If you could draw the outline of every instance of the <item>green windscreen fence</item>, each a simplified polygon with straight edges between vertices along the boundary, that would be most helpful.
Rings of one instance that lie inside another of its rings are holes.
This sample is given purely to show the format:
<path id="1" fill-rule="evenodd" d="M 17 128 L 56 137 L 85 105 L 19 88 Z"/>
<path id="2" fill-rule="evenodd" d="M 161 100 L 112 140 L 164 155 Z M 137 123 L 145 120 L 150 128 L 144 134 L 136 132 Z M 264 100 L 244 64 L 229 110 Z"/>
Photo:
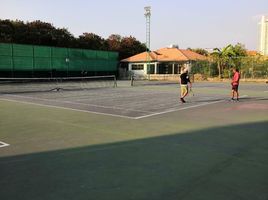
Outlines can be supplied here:
<path id="1" fill-rule="evenodd" d="M 12 48 L 12 52 L 13 56 L 18 57 L 33 57 L 33 46 L 23 45 L 21 45 L 13 44 L 11 48 Z"/>
<path id="2" fill-rule="evenodd" d="M 81 49 L 64 48 L 30 45 L 12 44 L 0 43 L 0 77 L 10 76 L 11 77 L 17 77 L 25 76 L 29 77 L 48 76 L 70 76 L 74 75 L 78 76 L 91 75 L 103 75 L 116 74 L 118 62 L 118 52 L 100 51 Z"/>
<path id="3" fill-rule="evenodd" d="M 0 56 L 0 71 L 7 70 L 12 70 L 12 67 L 11 67 L 13 63 L 12 57 L 10 56 Z"/>
<path id="4" fill-rule="evenodd" d="M 6 44 L 0 43 L 0 55 L 3 56 L 12 56 L 12 45 L 8 44 Z"/>
<path id="5" fill-rule="evenodd" d="M 3 71 L 12 70 L 13 61 L 12 58 L 12 46 L 9 44 L 4 44 L 0 43 L 0 71 Z"/>
<path id="6" fill-rule="evenodd" d="M 21 56 L 19 57 L 14 57 L 13 60 L 13 69 L 18 71 L 20 70 L 24 71 L 25 70 L 31 70 L 32 72 L 33 68 L 33 61 L 32 57 Z"/>
<path id="7" fill-rule="evenodd" d="M 50 55 L 54 58 L 65 58 L 69 57 L 69 53 L 67 48 L 59 48 L 53 47 L 52 50 L 52 55 Z"/>
<path id="8" fill-rule="evenodd" d="M 33 56 L 37 58 L 50 58 L 51 56 L 52 49 L 50 47 L 34 46 L 33 47 L 34 51 L 34 55 Z"/>
<path id="9" fill-rule="evenodd" d="M 44 71 L 49 70 L 49 72 L 52 68 L 52 61 L 50 57 L 46 58 L 47 57 L 35 57 L 34 62 L 34 71 Z"/>

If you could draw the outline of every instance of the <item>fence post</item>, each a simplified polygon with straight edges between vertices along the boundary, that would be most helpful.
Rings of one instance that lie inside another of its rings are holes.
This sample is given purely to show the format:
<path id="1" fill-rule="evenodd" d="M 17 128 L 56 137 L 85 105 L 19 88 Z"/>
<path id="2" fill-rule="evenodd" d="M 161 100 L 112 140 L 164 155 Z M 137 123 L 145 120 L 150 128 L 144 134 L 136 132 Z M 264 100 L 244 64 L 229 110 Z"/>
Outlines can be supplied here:
<path id="1" fill-rule="evenodd" d="M 11 57 L 12 66 L 11 73 L 12 78 L 14 78 L 14 55 L 13 44 L 11 44 L 11 48 L 12 52 Z"/>
<path id="2" fill-rule="evenodd" d="M 33 45 L 32 48 L 32 78 L 34 78 L 34 72 L 35 60 L 34 47 Z"/>

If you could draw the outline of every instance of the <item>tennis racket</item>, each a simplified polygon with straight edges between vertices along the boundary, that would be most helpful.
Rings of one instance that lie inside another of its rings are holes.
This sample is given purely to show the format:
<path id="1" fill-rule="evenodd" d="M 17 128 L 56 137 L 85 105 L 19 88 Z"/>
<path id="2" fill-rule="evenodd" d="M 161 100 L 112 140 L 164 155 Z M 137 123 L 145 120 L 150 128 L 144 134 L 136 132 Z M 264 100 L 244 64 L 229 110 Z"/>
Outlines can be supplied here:
<path id="1" fill-rule="evenodd" d="M 190 88 L 190 92 L 192 95 L 193 96 L 194 96 L 194 92 L 193 92 L 192 88 Z"/>

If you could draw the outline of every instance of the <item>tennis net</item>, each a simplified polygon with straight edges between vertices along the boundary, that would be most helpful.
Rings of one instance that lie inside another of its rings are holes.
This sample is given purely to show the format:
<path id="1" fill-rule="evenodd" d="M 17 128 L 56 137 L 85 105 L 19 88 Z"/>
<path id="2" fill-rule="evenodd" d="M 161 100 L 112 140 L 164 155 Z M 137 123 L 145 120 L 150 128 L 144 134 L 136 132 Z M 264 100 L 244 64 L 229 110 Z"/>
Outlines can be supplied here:
<path id="1" fill-rule="evenodd" d="M 108 88 L 117 87 L 117 81 L 114 75 L 108 76 L 102 76 L 80 77 L 70 77 L 36 78 L 0 78 L 0 94 L 24 93 L 37 92 L 62 91 L 79 90 L 93 89 L 100 88 Z"/>
<path id="2" fill-rule="evenodd" d="M 174 84 L 178 84 L 178 78 L 174 76 L 170 77 L 163 75 L 162 75 L 158 77 L 152 77 L 149 79 L 148 77 L 140 76 L 131 76 L 130 79 L 130 85 L 133 86 L 142 86 L 159 85 L 165 85 Z"/>

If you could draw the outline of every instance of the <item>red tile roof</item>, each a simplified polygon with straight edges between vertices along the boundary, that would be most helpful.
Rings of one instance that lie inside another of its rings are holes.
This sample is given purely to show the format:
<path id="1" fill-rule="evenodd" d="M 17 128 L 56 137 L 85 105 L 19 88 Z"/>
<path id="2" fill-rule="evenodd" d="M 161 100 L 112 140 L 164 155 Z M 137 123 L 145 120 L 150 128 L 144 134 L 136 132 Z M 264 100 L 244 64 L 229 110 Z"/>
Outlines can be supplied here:
<path id="1" fill-rule="evenodd" d="M 184 50 L 176 48 L 163 48 L 156 51 L 153 51 L 149 53 L 145 52 L 141 53 L 125 59 L 121 60 L 121 62 L 145 62 L 149 60 L 150 61 L 163 61 L 161 62 L 170 61 L 181 61 L 200 60 L 205 60 L 209 59 L 207 57 L 189 50 Z M 148 55 L 149 57 L 146 56 Z"/>
<path id="2" fill-rule="evenodd" d="M 258 52 L 253 50 L 249 50 L 248 52 L 247 50 L 247 55 L 250 56 L 254 56 L 258 55 Z"/>

